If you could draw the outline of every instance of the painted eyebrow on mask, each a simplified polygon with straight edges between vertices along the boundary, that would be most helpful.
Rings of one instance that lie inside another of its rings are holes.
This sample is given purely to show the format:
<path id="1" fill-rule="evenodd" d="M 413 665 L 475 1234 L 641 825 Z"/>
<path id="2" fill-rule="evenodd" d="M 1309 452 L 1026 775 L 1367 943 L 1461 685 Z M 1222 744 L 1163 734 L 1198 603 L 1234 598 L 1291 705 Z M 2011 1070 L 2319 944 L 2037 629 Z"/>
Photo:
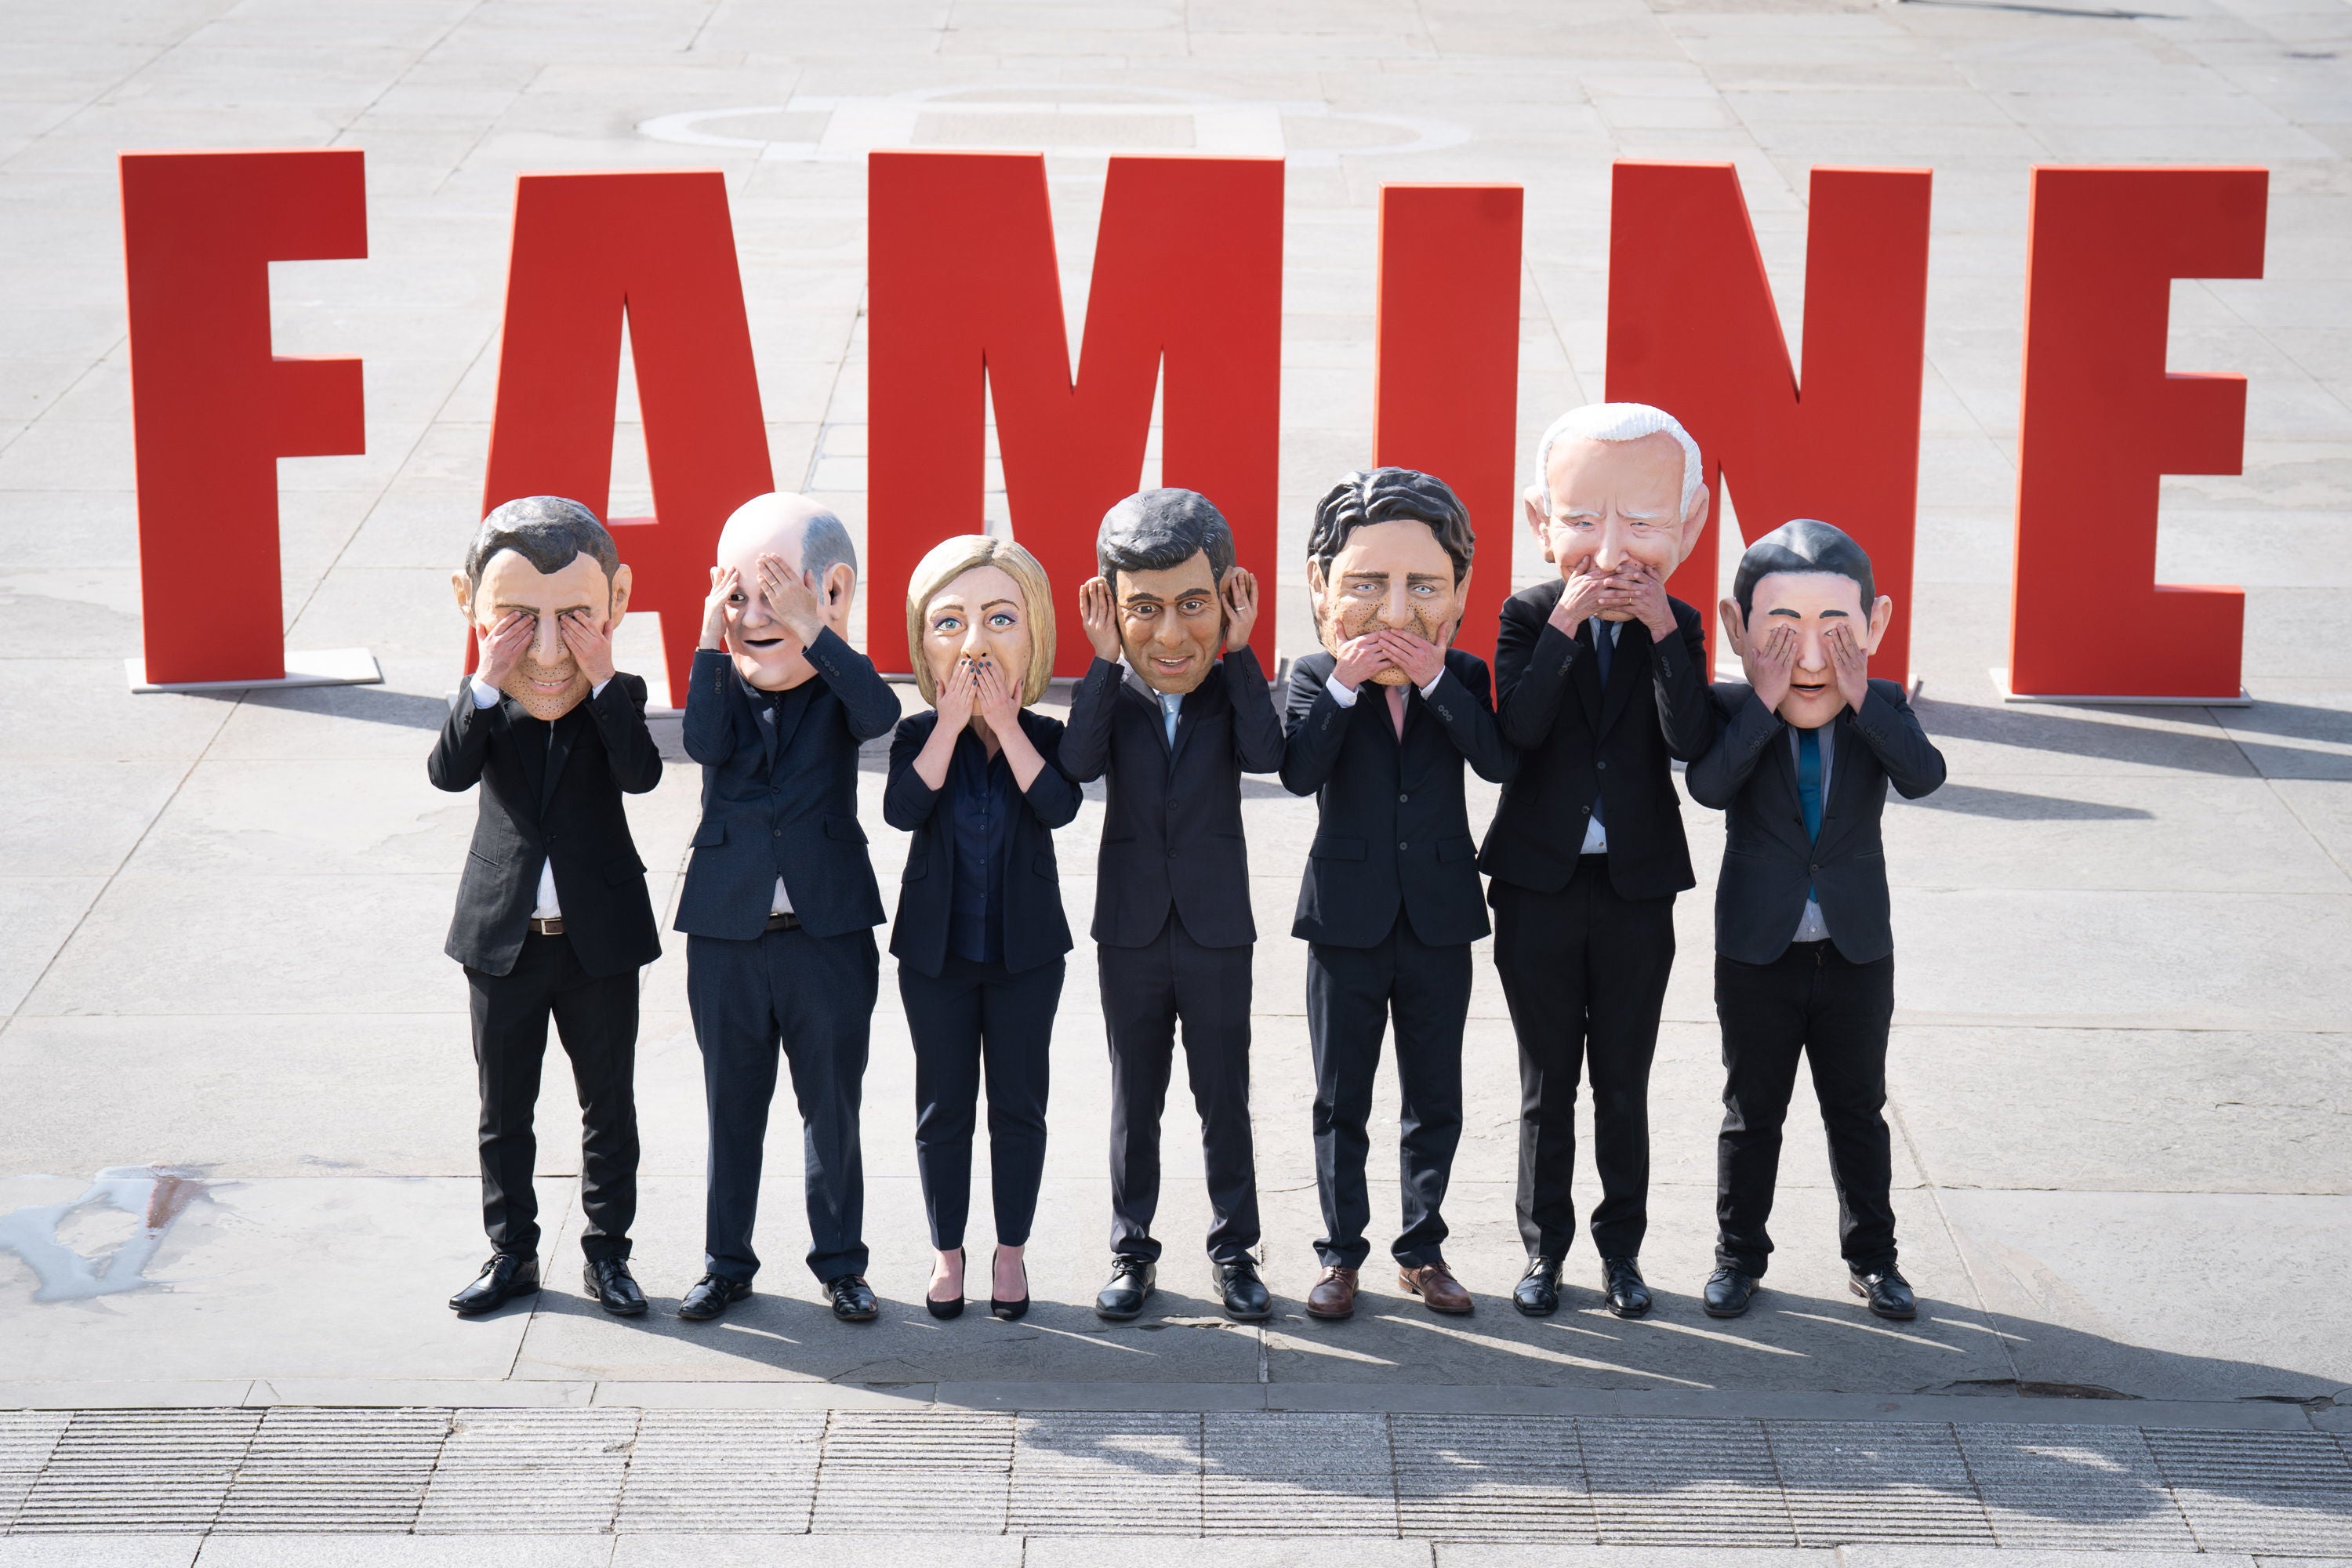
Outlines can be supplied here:
<path id="1" fill-rule="evenodd" d="M 1766 613 L 1769 616 L 1783 616 L 1792 618 L 1802 618 L 1800 612 L 1791 607 L 1775 607 Z M 1850 618 L 1850 613 L 1839 608 L 1828 608 L 1819 612 L 1822 618 Z"/>

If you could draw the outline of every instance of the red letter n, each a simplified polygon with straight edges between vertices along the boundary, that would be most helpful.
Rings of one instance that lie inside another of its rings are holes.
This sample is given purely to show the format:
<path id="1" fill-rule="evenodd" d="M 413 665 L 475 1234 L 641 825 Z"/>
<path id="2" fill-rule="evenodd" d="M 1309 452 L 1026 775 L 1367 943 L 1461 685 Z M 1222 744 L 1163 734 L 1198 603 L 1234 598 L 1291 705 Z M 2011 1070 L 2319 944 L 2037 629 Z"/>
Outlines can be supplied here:
<path id="1" fill-rule="evenodd" d="M 1655 405 L 1680 418 L 1703 450 L 1714 520 L 1721 520 L 1725 475 L 1736 490 L 1741 531 L 1750 542 L 1794 517 L 1814 517 L 1848 531 L 1871 556 L 1876 586 L 1894 599 L 1893 623 L 1870 665 L 1873 676 L 1907 681 L 1923 360 L 1930 183 L 1927 171 L 1817 168 L 1811 176 L 1801 393 L 1733 165 L 1618 163 L 1611 222 L 1607 387 L 1610 399 Z M 1715 647 L 1718 538 L 1711 529 L 1671 581 L 1671 591 L 1701 610 Z"/>
<path id="2" fill-rule="evenodd" d="M 723 179 L 718 171 L 529 174 L 520 177 L 484 512 L 519 496 L 555 493 L 604 513 L 608 503 L 623 319 L 626 314 L 656 517 L 608 520 L 635 580 L 631 609 L 658 614 L 672 703 L 682 705 L 719 531 L 735 507 L 774 489 Z"/>
<path id="3" fill-rule="evenodd" d="M 2017 694 L 2238 698 L 2244 603 L 2241 588 L 2155 584 L 2159 475 L 2241 472 L 2246 387 L 2242 376 L 2168 374 L 2164 369 L 2172 279 L 2262 276 L 2268 175 L 2262 169 L 2038 168 L 2032 173 L 2010 685 Z"/>
<path id="4" fill-rule="evenodd" d="M 285 674 L 276 458 L 360 453 L 364 447 L 361 363 L 356 357 L 272 357 L 268 262 L 365 257 L 366 226 L 362 154 L 354 149 L 270 152 L 123 153 L 120 163 L 127 284 L 146 680 L 156 683 L 280 679 Z"/>
<path id="5" fill-rule="evenodd" d="M 1076 588 L 1096 572 L 1094 543 L 1104 511 L 1139 484 L 1154 391 L 1164 368 L 1162 483 L 1205 494 L 1233 525 L 1239 563 L 1258 576 L 1262 599 L 1254 646 L 1269 665 L 1275 626 L 1283 164 L 1268 158 L 1118 157 L 1109 160 L 1079 362 L 1072 379 L 1042 155 L 879 152 L 869 159 L 869 653 L 885 671 L 907 668 L 894 615 L 919 558 L 943 537 L 983 531 L 985 395 L 992 401 L 1014 536 L 1043 563 L 1055 588 L 1060 626 L 1056 674 L 1082 674 L 1091 655 L 1077 629 Z"/>

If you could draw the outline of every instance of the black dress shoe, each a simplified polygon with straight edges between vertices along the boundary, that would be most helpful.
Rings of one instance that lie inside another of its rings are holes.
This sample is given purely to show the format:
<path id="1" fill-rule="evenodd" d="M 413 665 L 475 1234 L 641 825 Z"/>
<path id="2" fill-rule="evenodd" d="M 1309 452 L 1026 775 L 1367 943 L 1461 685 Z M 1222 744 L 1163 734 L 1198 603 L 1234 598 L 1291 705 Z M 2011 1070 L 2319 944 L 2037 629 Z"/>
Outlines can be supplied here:
<path id="1" fill-rule="evenodd" d="M 862 1322 L 873 1321 L 878 1315 L 878 1305 L 866 1281 L 860 1275 L 843 1275 L 824 1283 L 824 1289 L 831 1301 L 833 1313 L 837 1320 L 846 1322 Z"/>
<path id="2" fill-rule="evenodd" d="M 994 1265 L 992 1259 L 992 1285 L 991 1311 L 992 1316 L 1004 1321 L 1015 1321 L 1025 1315 L 1030 1306 L 1030 1297 L 1026 1291 L 1025 1262 L 1024 1266 L 1024 1292 L 1019 1299 L 1002 1299 L 993 1295 Z"/>
<path id="3" fill-rule="evenodd" d="M 1551 1315 L 1559 1307 L 1559 1284 L 1561 1269 L 1561 1259 L 1538 1255 L 1530 1258 L 1528 1270 L 1513 1290 L 1514 1305 L 1522 1315 L 1540 1317 Z"/>
<path id="4" fill-rule="evenodd" d="M 1850 1274 L 1850 1287 L 1854 1294 L 1864 1299 L 1872 1313 L 1884 1319 L 1906 1321 L 1916 1319 L 1917 1310 L 1914 1290 L 1897 1269 L 1891 1265 L 1882 1271 Z"/>
<path id="5" fill-rule="evenodd" d="M 1602 1261 L 1604 1295 L 1611 1312 L 1622 1319 L 1635 1319 L 1644 1315 L 1652 1309 L 1653 1300 L 1634 1258 L 1604 1258 Z"/>
<path id="6" fill-rule="evenodd" d="M 1111 1278 L 1097 1294 L 1096 1308 L 1098 1316 L 1111 1321 L 1127 1321 L 1139 1316 L 1156 1284 L 1156 1262 L 1139 1257 L 1120 1255 L 1115 1257 Z"/>
<path id="7" fill-rule="evenodd" d="M 648 1309 L 646 1300 L 632 1275 L 625 1258 L 591 1258 L 586 1263 L 583 1272 L 583 1283 L 588 1292 L 610 1314 L 627 1317 L 641 1315 Z"/>
<path id="8" fill-rule="evenodd" d="M 1271 1316 L 1271 1296 L 1259 1278 L 1254 1262 L 1246 1258 L 1236 1261 L 1215 1264 L 1214 1270 L 1224 1312 L 1229 1319 L 1239 1321 L 1259 1321 Z"/>
<path id="9" fill-rule="evenodd" d="M 750 1282 L 733 1280 L 713 1274 L 706 1274 L 685 1294 L 676 1314 L 685 1321 L 702 1321 L 718 1318 L 731 1304 L 748 1298 L 752 1293 Z"/>
<path id="10" fill-rule="evenodd" d="M 1706 1283 L 1703 1298 L 1704 1309 L 1707 1315 L 1717 1318 L 1736 1318 L 1748 1311 L 1759 1279 L 1732 1268 L 1723 1267 L 1717 1269 Z"/>
<path id="11" fill-rule="evenodd" d="M 534 1294 L 541 1288 L 537 1258 L 495 1253 L 485 1264 L 478 1279 L 449 1300 L 448 1306 L 461 1316 L 476 1316 L 494 1310 L 513 1298 Z"/>

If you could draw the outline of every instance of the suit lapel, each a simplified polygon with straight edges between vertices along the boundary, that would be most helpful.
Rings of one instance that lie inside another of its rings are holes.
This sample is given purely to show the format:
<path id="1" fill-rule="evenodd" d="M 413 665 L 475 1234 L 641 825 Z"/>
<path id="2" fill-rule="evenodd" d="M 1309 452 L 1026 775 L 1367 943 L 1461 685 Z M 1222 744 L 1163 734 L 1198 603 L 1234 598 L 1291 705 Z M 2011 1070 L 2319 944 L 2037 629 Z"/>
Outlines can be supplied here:
<path id="1" fill-rule="evenodd" d="M 816 700 L 816 693 L 804 687 L 795 694 L 788 694 L 785 700 L 776 705 L 772 722 L 765 727 L 769 733 L 767 761 L 772 774 L 778 760 L 804 719 L 809 707 Z"/>
<path id="2" fill-rule="evenodd" d="M 1829 790 L 1823 804 L 1823 823 L 1817 847 L 1825 849 L 1848 828 L 1854 816 L 1849 806 L 1854 770 L 1850 764 L 1862 746 L 1853 736 L 1851 710 L 1843 711 L 1830 727 L 1832 736 L 1830 761 Z"/>
<path id="3" fill-rule="evenodd" d="M 586 721 L 586 715 L 581 706 L 576 706 L 551 725 L 551 739 L 545 758 L 544 781 L 540 794 L 542 812 L 551 800 L 567 761 L 576 742 L 581 725 Z"/>
<path id="4" fill-rule="evenodd" d="M 1158 696 L 1130 667 L 1122 682 L 1124 689 L 1144 706 L 1154 735 L 1160 742 L 1164 758 L 1172 763 L 1173 751 L 1168 738 L 1164 711 Z M 1183 721 L 1182 711 L 1180 708 L 1180 728 Z"/>

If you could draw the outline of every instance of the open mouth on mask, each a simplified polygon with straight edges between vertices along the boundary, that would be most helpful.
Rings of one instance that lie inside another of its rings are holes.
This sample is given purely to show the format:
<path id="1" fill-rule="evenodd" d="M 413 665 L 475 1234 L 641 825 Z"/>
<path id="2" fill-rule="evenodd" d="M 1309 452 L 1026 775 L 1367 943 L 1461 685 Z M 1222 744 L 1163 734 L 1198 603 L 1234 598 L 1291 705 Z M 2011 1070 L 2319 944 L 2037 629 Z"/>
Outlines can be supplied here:
<path id="1" fill-rule="evenodd" d="M 772 648 L 781 646 L 783 640 L 781 637 L 745 637 L 740 639 L 746 647 L 761 649 Z"/>

